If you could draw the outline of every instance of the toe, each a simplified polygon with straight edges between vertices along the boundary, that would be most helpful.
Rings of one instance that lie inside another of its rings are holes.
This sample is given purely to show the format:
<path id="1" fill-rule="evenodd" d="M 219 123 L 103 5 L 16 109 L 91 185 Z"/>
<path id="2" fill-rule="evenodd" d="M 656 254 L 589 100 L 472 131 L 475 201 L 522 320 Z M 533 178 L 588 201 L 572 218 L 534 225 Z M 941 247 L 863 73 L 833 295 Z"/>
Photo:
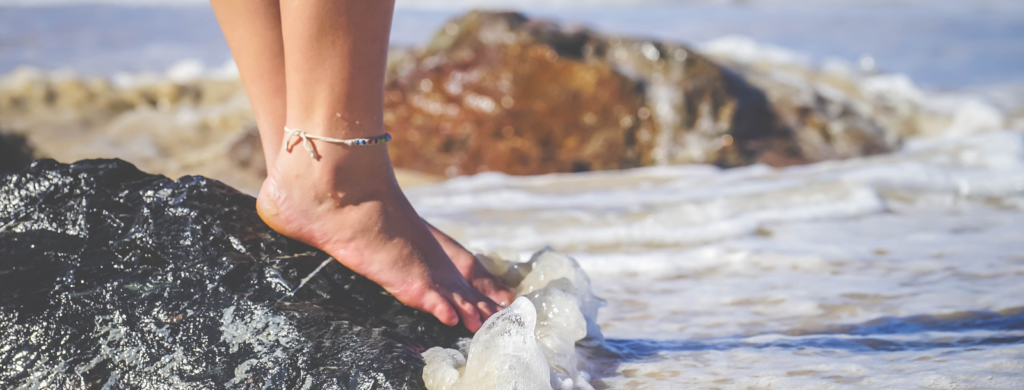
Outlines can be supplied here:
<path id="1" fill-rule="evenodd" d="M 492 293 L 488 295 L 491 299 L 502 307 L 506 307 L 512 303 L 515 299 L 515 296 L 510 289 L 495 289 Z"/>
<path id="2" fill-rule="evenodd" d="M 475 332 L 479 329 L 482 324 L 481 316 L 477 307 L 460 294 L 454 293 L 452 296 L 452 302 L 459 312 L 459 316 L 468 330 Z"/>
<path id="3" fill-rule="evenodd" d="M 515 298 L 515 296 L 510 288 L 505 285 L 499 280 L 492 276 L 489 278 L 480 278 L 475 280 L 474 287 L 494 302 L 502 306 L 508 306 Z"/>
<path id="4" fill-rule="evenodd" d="M 473 305 L 479 316 L 479 320 L 481 324 L 487 320 L 491 316 L 501 310 L 501 307 L 483 294 L 473 289 L 465 296 Z"/>
<path id="5" fill-rule="evenodd" d="M 435 291 L 429 291 L 424 297 L 423 310 L 435 316 L 441 322 L 449 326 L 456 326 L 459 322 L 460 316 L 449 301 L 437 292 Z"/>
<path id="6" fill-rule="evenodd" d="M 479 301 L 476 305 L 481 315 L 481 321 L 484 322 L 491 316 L 498 312 L 501 308 L 496 304 L 492 302 L 486 301 Z"/>

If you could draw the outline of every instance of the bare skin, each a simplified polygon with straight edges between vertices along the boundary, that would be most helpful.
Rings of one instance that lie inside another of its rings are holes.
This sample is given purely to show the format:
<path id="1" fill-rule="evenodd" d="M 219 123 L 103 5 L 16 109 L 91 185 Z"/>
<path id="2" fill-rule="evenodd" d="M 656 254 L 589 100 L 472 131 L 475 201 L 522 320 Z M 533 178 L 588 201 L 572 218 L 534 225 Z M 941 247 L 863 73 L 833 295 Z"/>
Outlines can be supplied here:
<path id="1" fill-rule="evenodd" d="M 482 263 L 471 253 L 456 241 L 430 224 L 425 222 L 430 231 L 463 276 L 479 291 L 503 307 L 510 305 L 515 298 L 514 292 L 508 286 L 484 267 Z"/>
<path id="2" fill-rule="evenodd" d="M 255 113 L 269 171 L 257 201 L 257 210 L 268 225 L 281 233 L 327 252 L 346 266 L 381 285 L 403 303 L 432 314 L 445 324 L 454 325 L 460 321 L 473 332 L 500 307 L 493 302 L 510 303 L 515 296 L 459 244 L 418 217 L 398 186 L 384 145 L 352 147 L 315 141 L 318 158 L 314 159 L 302 148 L 283 144 L 285 125 L 319 135 L 338 138 L 372 137 L 383 134 L 383 77 L 393 1 L 341 1 L 215 0 L 211 1 L 236 60 Z"/>
<path id="3" fill-rule="evenodd" d="M 235 59 L 257 123 L 268 171 L 272 168 L 282 146 L 283 128 L 285 124 L 285 76 L 284 50 L 279 0 L 212 0 L 211 3 Z"/>
<path id="4" fill-rule="evenodd" d="M 384 146 L 376 146 L 326 153 L 317 162 L 304 153 L 287 153 L 279 156 L 274 169 L 264 184 L 257 201 L 257 209 L 264 221 L 281 233 L 324 250 L 351 269 L 378 283 L 403 303 L 432 314 L 445 324 L 456 325 L 460 320 L 470 330 L 477 330 L 484 320 L 499 309 L 493 302 L 473 288 L 454 266 L 405 198 L 390 172 L 389 161 Z M 344 166 L 340 172 L 333 166 Z"/>

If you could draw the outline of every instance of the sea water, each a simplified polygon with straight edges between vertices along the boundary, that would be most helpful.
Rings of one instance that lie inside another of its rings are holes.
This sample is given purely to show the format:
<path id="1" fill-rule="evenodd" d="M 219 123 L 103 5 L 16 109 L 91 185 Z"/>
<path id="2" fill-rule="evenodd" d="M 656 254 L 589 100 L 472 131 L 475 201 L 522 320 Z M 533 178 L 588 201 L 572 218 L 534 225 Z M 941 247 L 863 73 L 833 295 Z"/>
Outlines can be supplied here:
<path id="1" fill-rule="evenodd" d="M 439 185 L 410 189 L 410 197 L 425 218 L 489 258 L 518 259 L 532 273 L 536 247 L 550 246 L 566 252 L 587 276 L 594 294 L 607 302 L 595 317 L 604 339 L 597 344 L 562 333 L 562 343 L 574 341 L 577 372 L 586 374 L 566 382 L 564 359 L 547 359 L 551 376 L 545 388 L 540 377 L 533 388 L 572 389 L 737 389 L 760 388 L 809 389 L 876 388 L 909 389 L 1024 389 L 1024 201 L 1024 123 L 1010 111 L 972 92 L 930 92 L 919 89 L 907 75 L 856 73 L 848 75 L 863 93 L 890 100 L 895 107 L 914 107 L 923 116 L 944 117 L 921 130 L 922 136 L 907 138 L 902 149 L 896 153 L 778 169 L 761 165 L 725 170 L 709 166 L 652 167 L 620 171 L 516 177 L 492 173 L 454 179 Z M 743 63 L 777 64 L 780 69 L 802 63 L 798 52 L 729 36 L 701 46 L 707 54 Z M 455 376 L 454 388 L 511 388 L 485 378 Z M 471 347 L 461 354 L 448 350 L 449 367 L 468 366 L 475 352 Z M 482 337 L 491 354 L 475 354 L 479 360 L 509 355 L 490 338 Z M 551 317 L 523 303 L 508 310 L 514 313 Z M 537 347 L 547 336 L 535 329 L 533 343 L 519 341 L 505 345 Z M 513 329 L 505 317 L 497 316 L 484 329 Z M 437 356 L 430 356 L 427 368 L 439 367 Z"/>
<path id="2" fill-rule="evenodd" d="M 512 388 L 506 374 L 482 375 L 478 372 L 527 372 L 525 362 L 546 361 L 549 375 L 531 374 L 519 388 L 584 389 L 776 388 L 793 389 L 888 388 L 899 389 L 1015 389 L 1024 387 L 1024 198 L 1024 126 L 1005 111 L 970 93 L 922 92 L 907 76 L 858 74 L 850 76 L 860 89 L 890 100 L 896 107 L 913 106 L 924 116 L 941 117 L 896 153 L 778 169 L 760 165 L 725 170 L 709 166 L 652 167 L 620 171 L 516 177 L 493 173 L 453 179 L 439 185 L 409 189 L 410 197 L 425 218 L 489 258 L 523 262 L 499 267 L 553 284 L 540 287 L 555 292 L 588 286 L 607 306 L 588 314 L 582 298 L 570 299 L 554 314 L 528 296 L 488 322 L 478 336 L 459 351 L 436 349 L 427 354 L 425 377 L 430 389 Z M 739 62 L 778 63 L 781 69 L 800 56 L 785 49 L 726 37 L 703 46 L 706 53 Z M 566 252 L 564 264 L 578 265 L 583 282 L 558 282 L 573 267 L 538 268 L 535 249 L 547 245 Z M 559 333 L 541 330 L 542 319 L 561 318 L 567 323 L 596 320 L 596 332 L 567 327 Z M 561 354 L 545 352 L 551 344 L 563 345 Z M 471 371 L 474 360 L 491 370 Z"/>
<path id="3" fill-rule="evenodd" d="M 597 315 L 606 351 L 590 358 L 590 384 L 596 388 L 650 389 L 771 387 L 776 388 L 1021 388 L 1024 384 L 1024 206 L 1024 136 L 1020 132 L 998 131 L 971 136 L 911 142 L 904 151 L 888 155 L 784 169 L 757 166 L 722 171 L 712 167 L 658 167 L 616 172 L 518 177 L 490 174 L 452 180 L 442 185 L 410 190 L 417 209 L 436 225 L 460 238 L 467 245 L 497 257 L 526 260 L 537 246 L 550 245 L 572 254 L 589 276 L 595 294 L 608 302 Z"/>

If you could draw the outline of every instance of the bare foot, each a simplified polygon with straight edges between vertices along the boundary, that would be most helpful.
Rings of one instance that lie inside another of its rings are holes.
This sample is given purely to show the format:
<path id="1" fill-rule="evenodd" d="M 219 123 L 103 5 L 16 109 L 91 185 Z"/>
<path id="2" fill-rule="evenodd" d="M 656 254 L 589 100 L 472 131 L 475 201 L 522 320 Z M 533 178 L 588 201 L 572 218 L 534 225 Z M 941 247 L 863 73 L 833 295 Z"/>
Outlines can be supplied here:
<path id="1" fill-rule="evenodd" d="M 445 324 L 453 326 L 461 320 L 468 329 L 475 332 L 488 317 L 500 309 L 497 305 L 470 285 L 446 254 L 399 189 L 384 145 L 349 147 L 333 145 L 318 145 L 321 157 L 315 161 L 301 149 L 281 153 L 263 185 L 257 200 L 257 209 L 262 219 L 273 229 L 287 236 L 325 251 L 347 267 L 377 283 L 406 305 L 432 314 Z"/>
<path id="2" fill-rule="evenodd" d="M 484 267 L 476 257 L 456 241 L 435 227 L 425 222 L 430 231 L 463 276 L 479 291 L 503 307 L 510 305 L 515 298 L 512 289 Z"/>

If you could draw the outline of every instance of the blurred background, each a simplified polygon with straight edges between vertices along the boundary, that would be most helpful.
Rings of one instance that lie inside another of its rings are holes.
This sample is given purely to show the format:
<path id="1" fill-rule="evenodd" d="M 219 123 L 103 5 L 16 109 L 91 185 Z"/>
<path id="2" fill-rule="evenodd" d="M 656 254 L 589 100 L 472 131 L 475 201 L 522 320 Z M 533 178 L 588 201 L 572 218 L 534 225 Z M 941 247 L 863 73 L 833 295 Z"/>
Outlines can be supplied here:
<path id="1" fill-rule="evenodd" d="M 649 38 L 697 45 L 724 36 L 737 35 L 800 52 L 804 60 L 818 63 L 830 59 L 860 63 L 862 58 L 874 58 L 879 69 L 911 75 L 921 85 L 944 89 L 987 86 L 1004 83 L 1024 83 L 1020 64 L 1024 62 L 1024 49 L 1019 39 L 1024 29 L 1024 4 L 1011 0 L 826 0 L 822 1 L 784 0 L 703 1 L 699 0 L 603 0 L 557 1 L 510 0 L 495 1 L 435 0 L 427 1 L 399 1 L 392 37 L 395 47 L 422 46 L 446 21 L 473 9 L 514 10 L 571 25 L 585 25 L 605 33 Z M 73 70 L 81 75 L 111 75 L 121 72 L 163 72 L 181 60 L 194 60 L 216 69 L 232 59 L 207 1 L 194 0 L 2 0 L 3 43 L 0 70 L 7 72 L 23 64 L 50 70 Z"/>
<path id="2" fill-rule="evenodd" d="M 959 131 L 1019 126 L 1024 96 L 1024 3 L 1010 0 L 881 1 L 873 0 L 624 1 L 514 1 L 435 0 L 398 2 L 393 29 L 388 90 L 389 127 L 398 135 L 396 166 L 429 175 L 403 174 L 404 184 L 487 171 L 529 174 L 699 163 L 731 167 L 761 162 L 781 166 L 894 151 L 908 135 L 945 132 L 945 125 L 956 123 Z M 194 0 L 1 0 L 0 5 L 0 131 L 34 155 L 69 160 L 100 156 L 125 158 L 148 170 L 174 175 L 197 173 L 220 178 L 251 193 L 259 186 L 261 156 L 250 116 L 231 56 L 208 3 Z M 551 59 L 536 57 L 526 70 L 515 63 L 524 57 L 511 46 L 555 50 Z M 479 32 L 483 25 L 500 25 L 509 38 L 499 43 Z M 566 74 L 547 91 L 535 90 L 552 68 Z M 495 87 L 502 77 L 514 77 L 515 91 Z M 461 48 L 472 51 L 474 58 L 459 55 Z M 523 15 L 488 13 L 513 10 Z M 924 92 L 938 97 L 924 102 Z M 473 8 L 486 12 L 466 16 Z"/>

